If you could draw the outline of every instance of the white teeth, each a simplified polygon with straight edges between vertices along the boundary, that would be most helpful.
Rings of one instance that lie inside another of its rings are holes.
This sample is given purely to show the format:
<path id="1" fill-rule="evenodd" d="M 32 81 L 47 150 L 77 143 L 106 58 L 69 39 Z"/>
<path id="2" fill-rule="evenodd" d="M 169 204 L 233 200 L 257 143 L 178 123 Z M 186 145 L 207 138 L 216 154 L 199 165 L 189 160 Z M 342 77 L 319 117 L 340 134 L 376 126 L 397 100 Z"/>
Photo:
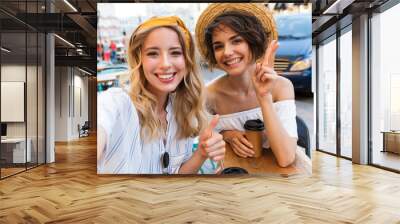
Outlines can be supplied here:
<path id="1" fill-rule="evenodd" d="M 229 60 L 225 62 L 227 65 L 230 65 L 240 62 L 240 58 L 234 58 L 236 59 Z"/>
<path id="2" fill-rule="evenodd" d="M 158 74 L 158 77 L 162 79 L 169 79 L 173 77 L 174 73 L 170 73 L 168 74 Z"/>

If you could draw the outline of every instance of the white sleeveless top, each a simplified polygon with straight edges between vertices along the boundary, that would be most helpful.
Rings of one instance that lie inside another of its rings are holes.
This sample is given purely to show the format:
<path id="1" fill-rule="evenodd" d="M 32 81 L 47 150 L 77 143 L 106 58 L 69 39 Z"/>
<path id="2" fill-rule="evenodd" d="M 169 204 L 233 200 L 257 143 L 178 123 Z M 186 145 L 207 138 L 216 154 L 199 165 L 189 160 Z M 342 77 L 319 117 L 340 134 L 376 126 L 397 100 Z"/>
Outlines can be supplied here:
<path id="1" fill-rule="evenodd" d="M 258 119 L 263 120 L 262 112 L 260 107 L 230 114 L 220 115 L 220 118 L 215 130 L 219 132 L 225 130 L 235 130 L 244 131 L 244 125 L 247 120 Z M 273 105 L 278 116 L 283 126 L 287 132 L 290 137 L 298 138 L 297 134 L 296 115 L 296 106 L 294 100 L 283 100 L 281 101 L 276 101 Z M 263 148 L 269 148 L 269 143 L 267 139 L 265 133 L 263 136 Z"/>

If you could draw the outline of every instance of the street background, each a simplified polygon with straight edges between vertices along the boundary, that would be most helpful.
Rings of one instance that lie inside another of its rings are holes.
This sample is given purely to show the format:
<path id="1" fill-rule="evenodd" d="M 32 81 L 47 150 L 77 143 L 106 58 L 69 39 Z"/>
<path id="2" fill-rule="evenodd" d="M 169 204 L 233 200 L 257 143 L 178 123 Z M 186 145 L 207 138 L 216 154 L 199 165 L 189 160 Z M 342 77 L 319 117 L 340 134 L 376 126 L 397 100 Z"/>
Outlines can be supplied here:
<path id="1" fill-rule="evenodd" d="M 97 48 L 97 68 L 98 92 L 104 91 L 113 86 L 119 86 L 123 83 L 127 83 L 126 44 L 131 34 L 140 23 L 154 16 L 158 16 L 177 15 L 183 20 L 193 36 L 197 19 L 203 10 L 207 7 L 208 3 L 156 3 L 98 3 Z M 289 36 L 282 36 L 283 31 L 290 32 L 290 36 L 295 40 L 304 38 L 298 33 L 307 31 L 306 36 L 310 41 L 305 43 L 307 46 L 300 46 L 303 48 L 309 48 L 311 53 L 311 4 L 277 3 L 264 4 L 272 11 L 277 22 L 279 36 L 280 48 L 285 48 L 285 41 Z M 306 93 L 296 91 L 296 99 L 297 115 L 305 121 L 310 131 L 311 143 L 313 149 L 315 145 L 313 137 L 314 129 L 314 101 L 310 86 Z M 208 70 L 203 61 L 199 57 L 197 58 L 201 73 L 206 84 L 224 74 L 223 71 L 216 69 L 212 72 Z M 284 20 L 279 20 L 278 18 L 297 14 L 304 14 L 309 15 L 309 23 L 306 30 L 294 22 L 288 22 Z M 311 82 L 311 66 L 309 66 L 310 73 L 307 82 Z M 276 69 L 280 65 L 275 64 Z M 279 75 L 282 71 L 277 71 Z M 293 83 L 296 88 L 297 83 Z M 300 44 L 304 45 L 304 41 Z M 277 62 L 279 57 L 277 54 Z"/>

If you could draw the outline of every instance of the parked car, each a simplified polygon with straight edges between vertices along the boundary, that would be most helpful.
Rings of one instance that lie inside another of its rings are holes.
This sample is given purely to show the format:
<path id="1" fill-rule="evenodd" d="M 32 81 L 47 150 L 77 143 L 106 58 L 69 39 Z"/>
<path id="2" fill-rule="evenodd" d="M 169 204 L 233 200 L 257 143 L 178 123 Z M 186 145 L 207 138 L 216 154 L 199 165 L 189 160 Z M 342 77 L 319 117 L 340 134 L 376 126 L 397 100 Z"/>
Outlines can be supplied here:
<path id="1" fill-rule="evenodd" d="M 118 65 L 112 65 L 101 67 L 98 64 L 97 74 L 98 92 L 104 91 L 111 87 L 120 87 L 122 83 L 126 84 L 128 76 L 128 68 L 126 64 L 122 64 Z"/>
<path id="2" fill-rule="evenodd" d="M 275 18 L 277 24 L 279 39 L 279 47 L 276 54 L 275 63 L 275 69 L 279 75 L 281 75 L 292 81 L 296 93 L 303 93 L 308 95 L 312 95 L 311 84 L 311 67 L 312 63 L 311 59 L 312 55 L 312 31 L 311 14 L 285 14 L 283 15 L 277 15 Z"/>

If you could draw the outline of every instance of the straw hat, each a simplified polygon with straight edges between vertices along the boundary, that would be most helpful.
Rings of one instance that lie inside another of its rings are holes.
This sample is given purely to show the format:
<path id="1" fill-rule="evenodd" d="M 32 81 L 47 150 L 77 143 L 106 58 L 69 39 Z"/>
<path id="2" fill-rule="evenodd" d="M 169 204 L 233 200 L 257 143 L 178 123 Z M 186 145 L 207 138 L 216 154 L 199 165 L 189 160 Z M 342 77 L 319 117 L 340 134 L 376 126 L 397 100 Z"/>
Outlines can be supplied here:
<path id="1" fill-rule="evenodd" d="M 271 12 L 267 8 L 265 5 L 258 3 L 213 3 L 208 6 L 202 13 L 198 19 L 195 30 L 196 36 L 196 40 L 199 51 L 203 58 L 205 58 L 208 50 L 205 41 L 205 30 L 217 17 L 223 13 L 231 11 L 236 11 L 245 13 L 251 15 L 255 16 L 262 24 L 265 30 L 269 31 L 273 41 L 278 38 L 278 34 L 276 29 L 276 25 Z M 271 39 L 268 40 L 271 41 Z"/>

